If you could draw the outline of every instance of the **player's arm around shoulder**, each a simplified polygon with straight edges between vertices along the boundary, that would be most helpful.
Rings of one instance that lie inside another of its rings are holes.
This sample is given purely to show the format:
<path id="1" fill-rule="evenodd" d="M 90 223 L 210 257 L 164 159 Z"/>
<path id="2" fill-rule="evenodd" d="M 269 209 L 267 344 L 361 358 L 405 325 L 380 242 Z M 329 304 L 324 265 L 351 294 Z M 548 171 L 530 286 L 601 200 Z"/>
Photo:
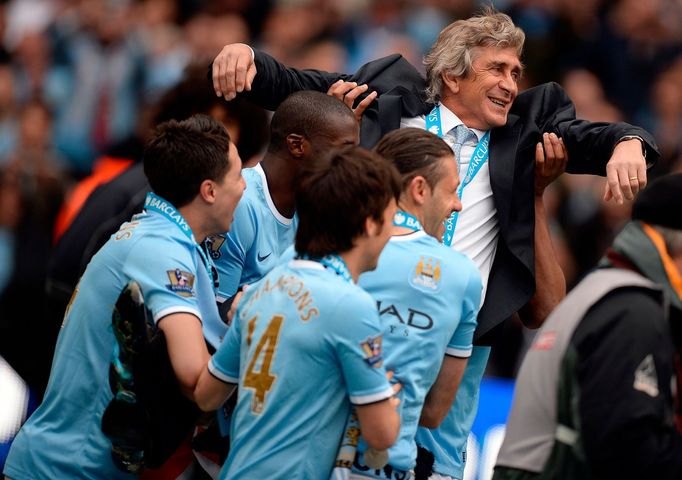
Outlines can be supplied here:
<path id="1" fill-rule="evenodd" d="M 362 435 L 369 447 L 380 450 L 389 448 L 396 441 L 400 428 L 400 419 L 396 408 L 400 401 L 394 396 L 401 388 L 400 384 L 390 385 L 383 362 L 382 339 L 382 329 L 374 300 L 365 292 L 358 287 L 356 291 L 340 297 L 336 309 L 337 315 L 334 324 L 333 339 L 346 383 L 351 403 L 355 406 Z"/>

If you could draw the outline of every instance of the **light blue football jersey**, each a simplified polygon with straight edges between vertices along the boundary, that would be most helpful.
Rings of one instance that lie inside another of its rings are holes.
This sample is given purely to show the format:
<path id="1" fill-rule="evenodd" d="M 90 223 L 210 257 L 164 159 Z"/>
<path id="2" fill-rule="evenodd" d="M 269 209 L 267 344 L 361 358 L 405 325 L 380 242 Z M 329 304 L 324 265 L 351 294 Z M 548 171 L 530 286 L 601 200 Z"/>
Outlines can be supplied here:
<path id="1" fill-rule="evenodd" d="M 389 452 L 389 466 L 405 471 L 414 468 L 416 461 L 416 448 L 415 437 L 425 397 L 436 379 L 445 355 L 464 357 L 470 356 L 482 288 L 479 270 L 469 258 L 446 247 L 420 230 L 407 235 L 393 236 L 381 254 L 377 269 L 360 276 L 359 285 L 371 295 L 376 302 L 384 331 L 384 354 L 386 367 L 402 385 L 400 410 L 401 424 L 399 438 Z M 372 475 L 372 471 L 357 461 L 353 471 L 366 475 Z M 364 452 L 367 444 L 361 442 L 357 451 Z"/>
<path id="2" fill-rule="evenodd" d="M 135 478 L 118 470 L 111 459 L 111 443 L 101 430 L 102 414 L 113 397 L 109 383 L 109 366 L 114 350 L 115 338 L 112 329 L 112 310 L 123 288 L 132 280 L 139 282 L 146 304 L 156 322 L 169 314 L 183 312 L 195 315 L 204 322 L 211 316 L 218 317 L 212 282 L 200 251 L 186 222 L 170 204 L 159 197 L 148 194 L 145 212 L 135 216 L 121 227 L 92 259 L 78 285 L 67 311 L 58 339 L 48 386 L 43 402 L 22 428 L 14 441 L 3 473 L 14 480 L 70 478 L 91 479 L 112 479 Z"/>
<path id="3" fill-rule="evenodd" d="M 392 396 L 392 389 L 385 375 L 381 345 L 382 331 L 375 304 L 371 297 L 359 287 L 318 262 L 306 260 L 293 260 L 277 267 L 259 282 L 247 290 L 241 300 L 237 315 L 223 343 L 209 363 L 209 371 L 221 380 L 239 385 L 239 398 L 232 418 L 230 454 L 219 478 L 239 479 L 268 478 L 329 479 L 352 404 L 363 405 L 384 400 Z"/>
<path id="4" fill-rule="evenodd" d="M 417 443 L 434 454 L 434 472 L 452 477 L 459 480 L 463 480 L 466 461 L 466 454 L 467 440 L 476 416 L 479 402 L 480 386 L 490 354 L 490 347 L 484 346 L 475 346 L 470 357 L 451 410 L 438 428 L 432 430 L 420 427 L 416 435 Z"/>
<path id="5" fill-rule="evenodd" d="M 279 256 L 294 243 L 296 227 L 298 222 L 297 217 L 287 218 L 278 212 L 270 195 L 266 177 L 262 167 L 259 163 L 256 167 L 243 169 L 242 174 L 246 182 L 247 188 L 235 211 L 234 220 L 229 232 L 225 234 L 210 236 L 207 242 L 212 257 L 218 270 L 220 283 L 219 287 L 218 301 L 222 302 L 233 297 L 241 286 L 256 282 L 277 265 Z"/>

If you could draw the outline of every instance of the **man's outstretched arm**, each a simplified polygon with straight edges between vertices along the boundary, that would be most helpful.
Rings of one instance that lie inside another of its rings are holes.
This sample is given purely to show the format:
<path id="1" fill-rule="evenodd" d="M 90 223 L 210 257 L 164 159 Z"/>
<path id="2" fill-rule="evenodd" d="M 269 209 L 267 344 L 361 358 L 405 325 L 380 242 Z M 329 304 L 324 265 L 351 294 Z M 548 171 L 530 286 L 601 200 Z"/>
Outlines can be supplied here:
<path id="1" fill-rule="evenodd" d="M 327 92 L 334 82 L 340 79 L 348 80 L 351 75 L 311 70 L 300 70 L 287 67 L 263 52 L 255 51 L 245 44 L 238 43 L 225 46 L 215 58 L 211 67 L 211 76 L 214 90 L 217 96 L 221 96 L 228 100 L 234 99 L 237 94 L 244 94 L 246 98 L 269 110 L 275 110 L 283 100 L 296 91 L 305 90 L 313 90 L 323 92 Z"/>
<path id="2" fill-rule="evenodd" d="M 592 122 L 576 118 L 575 106 L 564 90 L 557 83 L 551 82 L 526 90 L 518 96 L 512 108 L 512 113 L 520 113 L 525 117 L 532 117 L 542 132 L 553 132 L 562 138 L 570 158 L 566 168 L 567 172 L 572 173 L 601 175 L 607 177 L 604 200 L 608 201 L 612 199 L 621 205 L 626 200 L 631 200 L 647 184 L 647 168 L 655 163 L 660 155 L 654 137 L 644 129 L 624 122 Z"/>

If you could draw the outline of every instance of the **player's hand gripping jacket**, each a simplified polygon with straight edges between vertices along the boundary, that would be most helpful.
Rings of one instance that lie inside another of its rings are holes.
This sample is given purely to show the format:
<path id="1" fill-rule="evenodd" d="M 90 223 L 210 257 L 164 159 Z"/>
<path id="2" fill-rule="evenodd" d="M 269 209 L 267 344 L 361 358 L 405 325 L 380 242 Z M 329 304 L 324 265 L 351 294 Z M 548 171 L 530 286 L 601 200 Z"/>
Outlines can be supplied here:
<path id="1" fill-rule="evenodd" d="M 137 282 L 131 281 L 120 295 L 112 313 L 112 325 L 117 342 L 110 368 L 110 385 L 114 397 L 106 409 L 102 419 L 102 432 L 112 441 L 112 457 L 116 466 L 123 471 L 136 474 L 147 468 L 156 468 L 162 465 L 191 433 L 200 413 L 195 404 L 183 396 L 178 385 L 168 356 L 165 338 L 162 332 L 154 326 Z"/>

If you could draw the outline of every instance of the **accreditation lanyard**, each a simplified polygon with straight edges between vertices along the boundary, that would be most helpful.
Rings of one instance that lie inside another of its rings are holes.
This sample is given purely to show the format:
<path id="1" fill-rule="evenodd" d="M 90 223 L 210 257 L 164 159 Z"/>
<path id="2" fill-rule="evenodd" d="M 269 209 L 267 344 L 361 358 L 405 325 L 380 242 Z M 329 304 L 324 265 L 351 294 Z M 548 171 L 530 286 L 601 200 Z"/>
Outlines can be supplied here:
<path id="1" fill-rule="evenodd" d="M 350 272 L 344 260 L 338 254 L 331 254 L 321 258 L 317 257 L 312 257 L 306 254 L 296 256 L 298 258 L 317 262 L 332 270 L 346 281 L 350 283 L 354 283 Z"/>
<path id="2" fill-rule="evenodd" d="M 215 291 L 218 287 L 218 275 L 214 265 L 209 259 L 203 247 L 197 243 L 190 227 L 180 212 L 169 202 L 152 192 L 148 192 L 146 197 L 144 206 L 145 210 L 155 212 L 166 218 L 177 226 L 191 241 L 196 247 L 201 257 L 206 269 L 210 273 Z"/>
<path id="3" fill-rule="evenodd" d="M 409 229 L 413 231 L 418 231 L 422 230 L 422 226 L 418 220 L 415 216 L 399 209 L 394 216 L 393 225 L 397 227 L 404 227 Z"/>
<path id="4" fill-rule="evenodd" d="M 489 156 L 489 143 L 490 133 L 488 130 L 478 143 L 473 153 L 465 176 L 458 189 L 458 195 L 460 199 L 466 186 L 470 183 L 487 161 Z M 441 122 L 440 105 L 436 105 L 433 109 L 425 118 L 426 124 L 426 130 L 437 135 L 442 138 L 443 134 Z M 443 239 L 443 243 L 447 246 L 451 246 L 458 218 L 459 212 L 453 212 L 445 223 L 446 230 Z M 461 159 L 457 158 L 458 166 L 461 164 Z"/>

